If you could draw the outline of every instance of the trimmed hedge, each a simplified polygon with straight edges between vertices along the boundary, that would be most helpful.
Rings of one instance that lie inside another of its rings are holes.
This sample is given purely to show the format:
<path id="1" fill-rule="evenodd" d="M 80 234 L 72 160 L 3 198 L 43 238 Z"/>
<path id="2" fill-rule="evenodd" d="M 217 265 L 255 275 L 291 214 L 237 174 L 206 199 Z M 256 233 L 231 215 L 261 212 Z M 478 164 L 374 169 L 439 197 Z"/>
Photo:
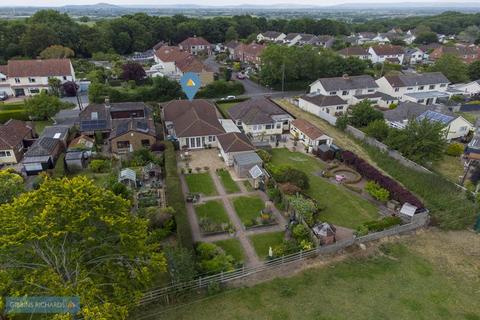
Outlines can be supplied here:
<path id="1" fill-rule="evenodd" d="M 6 110 L 0 110 L 0 123 L 4 123 L 11 119 L 21 120 L 24 121 L 28 121 L 29 119 L 28 115 L 24 109 L 8 109 Z"/>
<path id="2" fill-rule="evenodd" d="M 366 222 L 359 226 L 356 231 L 357 236 L 360 236 L 368 234 L 373 232 L 377 232 L 385 230 L 397 225 L 401 224 L 402 220 L 398 217 L 394 216 L 390 216 L 384 218 L 380 220 L 378 220 Z"/>
<path id="3" fill-rule="evenodd" d="M 423 203 L 413 194 L 393 179 L 382 174 L 380 171 L 352 152 L 348 151 L 343 151 L 342 156 L 344 163 L 352 167 L 366 179 L 375 181 L 379 185 L 390 193 L 391 198 L 403 204 L 407 202 L 419 208 L 419 209 L 424 208 Z"/>
<path id="4" fill-rule="evenodd" d="M 177 239 L 182 246 L 189 249 L 193 249 L 193 240 L 189 223 L 179 175 L 177 169 L 177 164 L 175 150 L 172 142 L 168 141 L 164 141 L 163 143 L 166 147 L 164 155 L 165 155 L 165 165 L 166 195 L 168 205 L 172 207 L 175 211 L 174 216 L 177 228 Z"/>

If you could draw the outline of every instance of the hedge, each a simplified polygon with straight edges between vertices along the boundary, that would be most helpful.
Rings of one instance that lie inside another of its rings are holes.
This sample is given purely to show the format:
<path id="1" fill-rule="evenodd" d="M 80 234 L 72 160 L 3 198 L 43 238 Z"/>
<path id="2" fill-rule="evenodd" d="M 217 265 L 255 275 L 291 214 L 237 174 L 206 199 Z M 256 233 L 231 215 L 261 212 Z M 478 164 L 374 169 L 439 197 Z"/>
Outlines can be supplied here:
<path id="1" fill-rule="evenodd" d="M 168 141 L 164 141 L 163 143 L 166 147 L 165 152 L 165 165 L 166 195 L 168 205 L 172 207 L 175 211 L 174 215 L 177 228 L 177 239 L 182 246 L 189 249 L 193 249 L 193 240 L 189 223 L 184 199 L 179 175 L 177 169 L 177 164 L 175 150 L 172 142 Z"/>
<path id="2" fill-rule="evenodd" d="M 13 109 L 11 110 L 0 110 L 0 123 L 4 123 L 11 119 L 21 120 L 24 121 L 28 121 L 29 119 L 28 115 L 24 109 Z"/>
<path id="3" fill-rule="evenodd" d="M 384 218 L 380 220 L 370 221 L 364 223 L 357 228 L 356 232 L 357 236 L 360 236 L 365 235 L 372 232 L 377 232 L 385 230 L 397 225 L 401 224 L 402 220 L 398 217 L 394 216 L 390 216 Z"/>
<path id="4" fill-rule="evenodd" d="M 408 190 L 391 178 L 384 175 L 377 169 L 352 152 L 348 151 L 343 151 L 342 156 L 344 163 L 352 167 L 365 178 L 369 180 L 373 180 L 390 193 L 391 198 L 403 204 L 407 202 L 421 209 L 424 208 L 423 203 L 414 195 Z"/>

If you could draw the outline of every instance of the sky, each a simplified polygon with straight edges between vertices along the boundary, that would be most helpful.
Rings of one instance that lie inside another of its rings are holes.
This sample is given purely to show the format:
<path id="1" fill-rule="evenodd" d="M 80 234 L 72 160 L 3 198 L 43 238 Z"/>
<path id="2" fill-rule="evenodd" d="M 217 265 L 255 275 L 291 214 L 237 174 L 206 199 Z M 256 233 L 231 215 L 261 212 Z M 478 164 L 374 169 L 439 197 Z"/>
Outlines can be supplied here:
<path id="1" fill-rule="evenodd" d="M 227 3 L 244 3 L 261 4 L 256 0 L 242 0 L 239 2 L 233 1 L 233 2 L 222 0 L 189 0 L 185 1 L 165 0 L 161 1 L 155 0 L 111 0 L 107 1 L 99 0 L 78 0 L 74 1 L 58 0 L 16 0 L 0 5 L 1 6 L 59 6 L 75 4 L 75 5 L 84 4 L 95 4 L 101 2 L 119 5 L 137 5 L 141 4 L 150 5 L 169 5 L 177 3 L 189 3 L 207 5 L 224 5 Z M 271 4 L 286 3 L 290 3 L 310 5 L 330 5 L 346 3 L 386 3 L 403 2 L 442 3 L 449 2 L 478 3 L 480 0 L 397 0 L 262 0 L 261 3 L 266 5 Z"/>

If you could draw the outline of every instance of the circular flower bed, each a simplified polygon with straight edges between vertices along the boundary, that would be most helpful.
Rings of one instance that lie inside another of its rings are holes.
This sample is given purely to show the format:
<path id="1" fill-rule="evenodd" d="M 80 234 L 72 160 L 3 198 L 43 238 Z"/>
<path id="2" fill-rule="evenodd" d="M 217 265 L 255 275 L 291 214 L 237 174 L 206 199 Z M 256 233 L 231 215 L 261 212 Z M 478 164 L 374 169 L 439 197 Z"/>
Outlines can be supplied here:
<path id="1" fill-rule="evenodd" d="M 355 184 L 361 181 L 362 177 L 359 173 L 353 170 L 346 168 L 337 168 L 333 170 L 332 169 L 331 174 L 334 176 L 338 175 L 346 177 L 343 183 L 348 184 Z"/>

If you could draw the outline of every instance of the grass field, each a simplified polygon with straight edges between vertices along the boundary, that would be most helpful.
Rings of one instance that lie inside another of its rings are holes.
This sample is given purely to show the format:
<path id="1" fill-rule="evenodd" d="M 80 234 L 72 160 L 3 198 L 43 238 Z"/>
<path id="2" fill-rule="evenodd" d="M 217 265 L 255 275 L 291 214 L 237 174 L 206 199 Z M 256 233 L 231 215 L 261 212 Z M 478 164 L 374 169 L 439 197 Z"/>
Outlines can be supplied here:
<path id="1" fill-rule="evenodd" d="M 480 283 L 478 271 L 480 267 L 480 238 L 471 233 L 434 233 L 428 232 L 411 238 L 402 244 L 387 244 L 370 256 L 360 256 L 337 263 L 309 269 L 289 278 L 280 278 L 248 288 L 232 290 L 166 313 L 158 314 L 150 319 L 181 319 L 185 320 L 222 319 L 339 319 L 377 320 L 390 319 L 451 319 L 480 320 L 480 306 L 478 302 Z"/>
<path id="2" fill-rule="evenodd" d="M 200 173 L 196 174 L 190 174 L 184 175 L 190 192 L 193 193 L 201 193 L 207 196 L 212 196 L 217 194 L 217 192 L 212 179 L 209 173 Z"/>
<path id="3" fill-rule="evenodd" d="M 260 216 L 261 209 L 264 209 L 264 203 L 262 199 L 258 197 L 254 196 L 245 196 L 241 197 L 233 199 L 233 204 L 236 212 L 238 216 L 244 225 L 247 224 L 254 219 Z"/>
<path id="4" fill-rule="evenodd" d="M 236 182 L 232 180 L 230 173 L 226 170 L 222 170 L 217 172 L 217 174 L 219 177 L 222 183 L 224 188 L 227 193 L 235 193 L 240 191 L 239 187 Z"/>
<path id="5" fill-rule="evenodd" d="M 350 228 L 354 228 L 363 223 L 378 218 L 378 211 L 377 207 L 363 198 L 341 186 L 332 184 L 325 179 L 316 175 L 324 169 L 323 163 L 307 155 L 296 152 L 292 152 L 285 148 L 272 150 L 272 163 L 275 165 L 289 165 L 306 173 L 309 177 L 310 187 L 307 194 L 318 201 L 325 208 L 321 213 L 321 219 L 331 223 Z"/>
<path id="6" fill-rule="evenodd" d="M 244 258 L 243 248 L 242 247 L 238 239 L 233 238 L 231 239 L 223 240 L 214 242 L 214 245 L 215 244 L 222 248 L 225 252 L 233 257 L 238 262 L 243 262 Z"/>
<path id="7" fill-rule="evenodd" d="M 454 157 L 446 155 L 442 160 L 435 164 L 434 170 L 447 178 L 452 182 L 459 183 L 459 176 L 463 176 L 464 172 L 463 165 L 459 157 Z"/>
<path id="8" fill-rule="evenodd" d="M 199 218 L 208 218 L 214 223 L 222 224 L 223 223 L 229 223 L 228 216 L 222 203 L 216 200 L 211 200 L 213 201 L 208 201 L 202 204 L 195 206 L 195 210 Z"/>
<path id="9" fill-rule="evenodd" d="M 273 247 L 277 245 L 282 243 L 284 238 L 285 232 L 273 232 L 271 233 L 266 233 L 258 234 L 250 236 L 250 239 L 255 250 L 257 254 L 261 259 L 265 259 L 268 255 L 269 251 L 269 247 Z"/>

